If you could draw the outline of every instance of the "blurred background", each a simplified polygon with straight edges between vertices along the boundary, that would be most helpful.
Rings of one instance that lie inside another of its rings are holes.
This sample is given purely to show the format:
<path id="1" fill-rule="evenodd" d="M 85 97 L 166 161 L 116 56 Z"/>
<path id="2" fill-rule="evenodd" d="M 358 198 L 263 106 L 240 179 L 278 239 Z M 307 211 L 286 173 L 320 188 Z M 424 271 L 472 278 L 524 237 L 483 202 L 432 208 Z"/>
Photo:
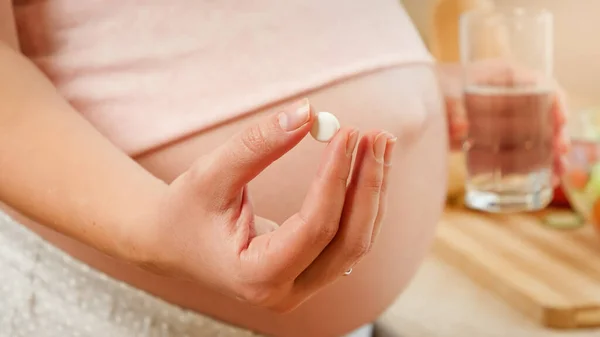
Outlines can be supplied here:
<path id="1" fill-rule="evenodd" d="M 583 122 L 584 127 L 593 131 L 572 147 L 569 157 L 569 167 L 550 207 L 542 212 L 531 214 L 486 214 L 465 210 L 461 203 L 464 183 L 464 156 L 456 152 L 451 155 L 449 169 L 448 206 L 440 225 L 432 253 L 407 291 L 382 318 L 377 327 L 378 336 L 389 337 L 414 336 L 506 337 L 511 336 L 594 337 L 600 335 L 600 108 L 600 46 L 595 35 L 600 29 L 600 0 L 402 0 L 402 4 L 407 9 L 429 49 L 439 62 L 458 62 L 458 22 L 460 14 L 466 10 L 489 6 L 546 9 L 554 14 L 554 74 L 567 96 L 569 119 L 581 122 L 581 116 L 592 116 Z"/>
<path id="2" fill-rule="evenodd" d="M 558 80 L 569 95 L 569 104 L 572 109 L 579 109 L 600 103 L 598 92 L 600 85 L 600 46 L 597 42 L 597 33 L 600 29 L 600 1 L 594 0 L 488 0 L 484 1 L 468 0 L 447 1 L 443 0 L 401 0 L 405 7 L 411 16 L 427 44 L 431 47 L 434 31 L 433 12 L 440 6 L 447 6 L 443 20 L 437 22 L 438 27 L 447 27 L 451 22 L 457 9 L 483 5 L 484 2 L 492 2 L 495 6 L 541 8 L 545 8 L 553 12 L 555 19 L 555 73 Z"/>

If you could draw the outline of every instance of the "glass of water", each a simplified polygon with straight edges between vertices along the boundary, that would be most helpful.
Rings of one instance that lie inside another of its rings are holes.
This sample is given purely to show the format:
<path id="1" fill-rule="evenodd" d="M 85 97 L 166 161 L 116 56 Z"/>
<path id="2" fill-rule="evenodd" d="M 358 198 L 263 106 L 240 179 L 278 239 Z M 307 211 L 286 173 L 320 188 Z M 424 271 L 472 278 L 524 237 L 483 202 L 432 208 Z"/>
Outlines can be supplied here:
<path id="1" fill-rule="evenodd" d="M 553 18 L 550 12 L 543 10 L 505 9 L 487 9 L 468 12 L 461 17 L 460 32 L 460 49 L 463 68 L 463 102 L 469 126 L 468 135 L 463 144 L 467 165 L 466 204 L 469 208 L 490 212 L 515 212 L 539 210 L 547 206 L 553 197 L 552 173 L 554 160 L 553 145 L 555 126 L 553 115 L 556 106 L 555 87 L 552 75 L 553 61 Z"/>

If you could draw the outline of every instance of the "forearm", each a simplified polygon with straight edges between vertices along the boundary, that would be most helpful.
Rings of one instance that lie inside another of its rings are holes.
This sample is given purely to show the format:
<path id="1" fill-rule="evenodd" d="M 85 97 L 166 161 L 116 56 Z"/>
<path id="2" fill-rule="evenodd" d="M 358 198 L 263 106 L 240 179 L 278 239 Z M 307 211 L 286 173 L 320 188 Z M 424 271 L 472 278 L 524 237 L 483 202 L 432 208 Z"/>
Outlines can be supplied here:
<path id="1" fill-rule="evenodd" d="M 133 226 L 144 226 L 148 215 L 166 188 L 166 184 L 155 178 L 104 138 L 63 99 L 59 96 L 50 82 L 24 58 L 0 43 L 0 163 L 0 199 L 7 204 L 43 224 L 112 255 L 123 257 L 129 256 L 134 248 L 128 245 Z"/>

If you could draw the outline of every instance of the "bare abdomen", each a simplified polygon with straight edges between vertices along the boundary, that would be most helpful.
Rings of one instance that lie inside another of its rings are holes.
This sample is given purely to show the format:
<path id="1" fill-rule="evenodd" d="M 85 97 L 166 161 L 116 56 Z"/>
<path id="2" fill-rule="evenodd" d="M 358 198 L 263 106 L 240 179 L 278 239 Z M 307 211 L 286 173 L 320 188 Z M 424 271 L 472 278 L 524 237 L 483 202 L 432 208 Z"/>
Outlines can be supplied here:
<path id="1" fill-rule="evenodd" d="M 359 127 L 363 131 L 370 129 L 385 129 L 399 136 L 391 178 L 388 213 L 378 240 L 370 255 L 357 266 L 352 274 L 319 293 L 294 312 L 281 316 L 246 306 L 211 292 L 199 286 L 157 277 L 108 258 L 71 240 L 33 224 L 28 224 L 56 245 L 78 258 L 110 275 L 156 295 L 168 301 L 226 321 L 277 336 L 339 336 L 375 319 L 399 294 L 413 275 L 427 250 L 432 238 L 435 224 L 441 212 L 446 189 L 447 138 L 445 121 L 433 71 L 427 65 L 414 65 L 365 75 L 307 94 L 316 109 L 330 111 L 338 116 L 342 125 Z M 323 145 L 308 137 L 295 149 L 263 173 L 249 186 L 256 211 L 261 216 L 280 221 L 299 209 L 308 185 L 315 173 Z M 208 152 L 236 132 L 263 116 L 266 111 L 240 119 L 138 157 L 138 162 L 160 178 L 169 181 L 187 169 L 194 159 Z"/>

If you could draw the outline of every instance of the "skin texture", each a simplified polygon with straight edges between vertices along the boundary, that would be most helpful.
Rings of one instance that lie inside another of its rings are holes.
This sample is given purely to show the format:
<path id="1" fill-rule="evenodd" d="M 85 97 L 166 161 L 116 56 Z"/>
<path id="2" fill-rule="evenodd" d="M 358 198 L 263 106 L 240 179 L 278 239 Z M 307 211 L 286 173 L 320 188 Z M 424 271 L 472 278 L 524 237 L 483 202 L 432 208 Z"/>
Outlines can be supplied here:
<path id="1" fill-rule="evenodd" d="M 285 311 L 295 307 L 319 289 L 335 280 L 368 252 L 382 218 L 386 183 L 385 158 L 390 163 L 395 137 L 378 129 L 360 138 L 356 129 L 343 130 L 329 143 L 305 201 L 298 211 L 269 232 L 257 233 L 269 220 L 256 216 L 248 197 L 247 184 L 272 163 L 291 149 L 307 135 L 314 122 L 314 114 L 307 99 L 268 116 L 238 133 L 206 155 L 201 157 L 176 179 L 167 185 L 154 178 L 90 130 L 76 114 L 66 112 L 68 106 L 43 86 L 35 87 L 36 71 L 23 65 L 23 82 L 2 88 L 9 97 L 2 116 L 7 128 L 1 153 L 4 163 L 1 196 L 14 207 L 46 221 L 53 220 L 55 229 L 116 257 L 129 261 L 163 275 L 207 284 L 214 290 L 264 308 Z M 138 201 L 139 208 L 119 213 L 118 201 L 130 206 L 123 198 L 140 192 L 146 195 Z M 30 165 L 11 162 L 19 152 L 32 153 Z M 25 91 L 28 86 L 39 99 L 29 103 L 18 97 Z M 348 180 L 355 146 L 360 139 L 353 176 Z M 19 66 L 19 56 L 4 49 L 6 64 L 13 60 Z M 72 216 L 60 212 L 67 209 L 75 211 L 75 215 L 86 219 L 78 224 Z M 52 186 L 45 194 L 32 193 L 36 186 Z M 92 154 L 85 153 L 82 143 L 89 143 Z M 21 138 L 36 131 L 28 142 Z M 98 210 L 106 210 L 109 215 L 100 217 Z M 338 264 L 339 271 L 328 266 Z M 47 117 L 58 118 L 52 123 Z M 131 179 L 128 187 L 124 178 Z"/>
<path id="2" fill-rule="evenodd" d="M 434 70 L 421 64 L 368 74 L 307 94 L 315 110 L 335 111 L 344 128 L 327 146 L 304 138 L 310 127 L 311 119 L 291 133 L 282 131 L 278 113 L 297 110 L 297 98 L 131 159 L 107 142 L 58 95 L 48 80 L 6 44 L 0 48 L 0 87 L 4 98 L 0 113 L 0 198 L 6 202 L 5 210 L 63 250 L 102 271 L 171 302 L 238 325 L 277 336 L 338 336 L 375 319 L 396 297 L 407 284 L 427 250 L 444 201 L 447 145 L 447 126 Z M 354 126 L 360 129 L 362 135 L 352 159 L 345 151 Z M 395 139 L 377 128 L 384 124 Z M 351 266 L 354 270 L 350 277 L 340 277 Z M 273 311 L 286 311 L 297 306 L 296 310 L 283 315 Z M 295 235 L 289 228 L 300 228 L 300 235 Z M 384 212 L 384 200 L 391 206 Z M 350 170 L 351 159 L 357 169 Z M 215 193 L 198 193 L 207 189 Z"/>
<path id="3" fill-rule="evenodd" d="M 216 291 L 214 285 L 207 286 L 183 280 L 159 276 L 134 267 L 129 263 L 110 258 L 79 242 L 42 226 L 17 218 L 59 247 L 96 268 L 169 301 L 232 323 L 279 336 L 291 336 L 309 333 L 315 336 L 337 336 L 375 319 L 397 296 L 411 278 L 430 244 L 434 226 L 441 211 L 445 187 L 446 123 L 439 104 L 433 72 L 425 65 L 409 69 L 395 69 L 385 73 L 372 74 L 338 86 L 310 94 L 311 104 L 334 111 L 341 111 L 338 115 L 343 125 L 359 125 L 368 130 L 380 125 L 391 125 L 390 132 L 398 135 L 389 183 L 388 204 L 395 203 L 387 211 L 387 221 L 382 222 L 380 235 L 367 256 L 355 266 L 351 277 L 340 277 L 348 266 L 337 262 L 330 265 L 338 270 L 336 282 L 312 296 L 309 300 L 292 312 L 282 315 L 240 301 Z M 287 155 L 278 160 L 248 185 L 255 212 L 278 223 L 282 223 L 300 209 L 328 145 L 306 138 Z M 208 154 L 233 135 L 285 107 L 278 106 L 145 155 L 136 160 L 155 176 L 166 182 L 173 182 L 202 156 Z M 375 117 L 366 118 L 363 112 L 369 109 L 380 111 Z M 411 107 L 408 113 L 397 113 L 396 106 Z M 422 79 L 423 86 L 414 86 L 412 79 Z M 326 325 L 323 319 L 324 314 L 328 317 Z M 430 185 L 432 180 L 438 181 L 436 185 Z M 421 156 L 424 151 L 432 156 Z M 369 301 L 362 300 L 368 294 Z M 404 92 L 399 97 L 397 90 Z M 297 174 L 299 169 L 306 174 Z M 347 100 L 353 96 L 359 99 Z"/>

